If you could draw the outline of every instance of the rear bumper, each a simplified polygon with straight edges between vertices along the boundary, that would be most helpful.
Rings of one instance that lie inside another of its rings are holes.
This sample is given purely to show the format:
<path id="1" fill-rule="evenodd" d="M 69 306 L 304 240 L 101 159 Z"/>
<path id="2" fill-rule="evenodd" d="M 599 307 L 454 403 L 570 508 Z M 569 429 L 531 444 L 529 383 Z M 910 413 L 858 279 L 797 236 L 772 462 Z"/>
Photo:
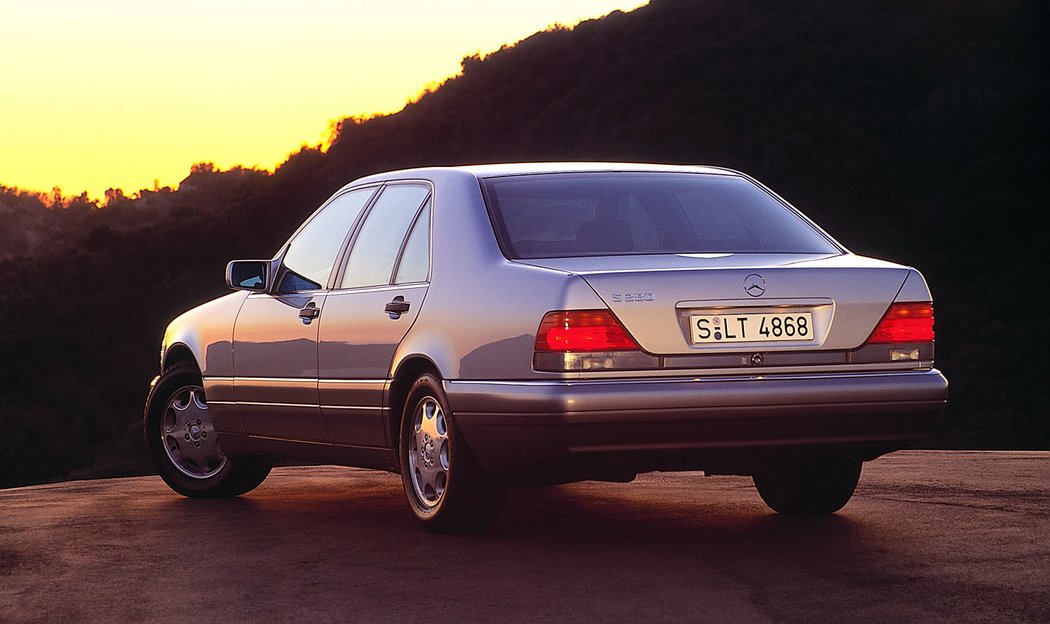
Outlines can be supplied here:
<path id="1" fill-rule="evenodd" d="M 446 381 L 445 390 L 456 422 L 483 468 L 501 473 L 528 470 L 545 472 L 596 469 L 614 460 L 627 471 L 680 468 L 748 474 L 759 462 L 789 453 L 810 452 L 845 453 L 868 459 L 927 438 L 946 404 L 947 381 L 938 370 L 898 371 L 860 373 L 614 380 L 501 382 L 497 381 Z"/>

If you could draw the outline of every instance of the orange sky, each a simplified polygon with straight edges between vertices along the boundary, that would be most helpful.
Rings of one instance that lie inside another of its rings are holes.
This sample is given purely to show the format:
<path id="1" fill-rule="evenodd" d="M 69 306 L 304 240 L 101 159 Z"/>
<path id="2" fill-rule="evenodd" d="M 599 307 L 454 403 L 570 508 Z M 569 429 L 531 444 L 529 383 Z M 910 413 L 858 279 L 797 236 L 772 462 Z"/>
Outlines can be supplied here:
<path id="1" fill-rule="evenodd" d="M 327 138 L 331 122 L 351 115 L 397 111 L 424 88 L 457 73 L 463 56 L 489 52 L 557 23 L 568 25 L 618 9 L 629 10 L 646 3 L 638 0 L 537 0 L 510 2 L 468 0 L 363 2 L 352 0 L 33 0 L 5 3 L 0 12 L 3 34 L 0 38 L 0 184 L 45 192 L 58 185 L 67 196 L 86 191 L 97 199 L 111 186 L 131 193 L 154 184 L 175 185 L 187 175 L 191 164 L 209 160 L 223 169 L 237 164 L 271 169 L 302 145 L 318 145 Z"/>

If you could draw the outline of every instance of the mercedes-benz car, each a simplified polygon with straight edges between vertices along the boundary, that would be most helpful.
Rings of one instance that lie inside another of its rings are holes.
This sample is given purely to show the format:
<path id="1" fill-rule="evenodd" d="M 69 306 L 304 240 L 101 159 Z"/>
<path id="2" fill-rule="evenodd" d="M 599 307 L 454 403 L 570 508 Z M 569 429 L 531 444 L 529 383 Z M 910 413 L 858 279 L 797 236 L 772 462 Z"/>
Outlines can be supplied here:
<path id="1" fill-rule="evenodd" d="M 852 496 L 863 462 L 922 440 L 929 435 L 946 403 L 947 381 L 934 366 L 934 317 L 930 289 L 916 269 L 853 254 L 775 193 L 747 175 L 718 167 L 593 163 L 539 163 L 403 170 L 364 177 L 341 188 L 313 214 L 270 259 L 236 260 L 227 266 L 227 284 L 236 291 L 186 312 L 168 325 L 145 413 L 145 435 L 156 469 L 173 490 L 190 497 L 228 497 L 246 493 L 261 483 L 277 461 L 331 463 L 400 472 L 409 508 L 425 527 L 437 532 L 482 531 L 496 519 L 508 487 L 592 480 L 630 482 L 639 472 L 676 470 L 751 476 L 763 501 L 780 514 L 828 514 L 841 509 Z"/>

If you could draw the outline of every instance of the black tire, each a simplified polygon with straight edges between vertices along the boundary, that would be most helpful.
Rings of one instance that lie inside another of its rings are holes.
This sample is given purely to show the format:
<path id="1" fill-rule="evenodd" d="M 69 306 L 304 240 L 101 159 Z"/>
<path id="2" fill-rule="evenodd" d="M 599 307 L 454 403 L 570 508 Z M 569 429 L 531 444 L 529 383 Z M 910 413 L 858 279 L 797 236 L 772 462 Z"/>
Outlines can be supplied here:
<path id="1" fill-rule="evenodd" d="M 801 461 L 783 464 L 773 469 L 767 470 L 753 476 L 754 484 L 764 502 L 773 510 L 783 515 L 826 515 L 838 511 L 850 500 L 859 480 L 862 465 L 860 461 L 837 458 L 802 459 Z"/>
<path id="2" fill-rule="evenodd" d="M 198 498 L 225 498 L 239 496 L 260 485 L 271 470 L 271 463 L 260 457 L 226 458 L 219 447 L 218 435 L 211 426 L 200 373 L 192 362 L 184 361 L 169 367 L 160 377 L 148 396 L 144 417 L 144 436 L 153 465 L 168 486 L 183 496 Z"/>
<path id="3" fill-rule="evenodd" d="M 482 469 L 456 427 L 437 375 L 426 372 L 418 378 L 409 390 L 402 415 L 399 440 L 399 457 L 405 493 L 412 512 L 424 528 L 434 533 L 475 533 L 487 530 L 496 520 L 505 500 L 506 487 Z"/>

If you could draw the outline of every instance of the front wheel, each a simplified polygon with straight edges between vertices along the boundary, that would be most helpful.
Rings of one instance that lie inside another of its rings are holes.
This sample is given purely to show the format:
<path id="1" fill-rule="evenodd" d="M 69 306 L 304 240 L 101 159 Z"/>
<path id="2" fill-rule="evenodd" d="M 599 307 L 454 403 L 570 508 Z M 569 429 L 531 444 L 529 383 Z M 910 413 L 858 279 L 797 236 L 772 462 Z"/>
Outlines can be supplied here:
<path id="1" fill-rule="evenodd" d="M 144 418 L 144 434 L 153 465 L 167 485 L 184 496 L 213 498 L 234 497 L 254 489 L 264 480 L 270 471 L 272 464 L 259 457 L 229 458 L 223 453 L 212 422 L 204 392 L 201 376 L 191 362 L 181 362 L 167 369 L 158 380 L 148 398 Z"/>
<path id="2" fill-rule="evenodd" d="M 426 373 L 416 380 L 408 394 L 401 423 L 399 452 L 404 489 L 410 507 L 419 522 L 428 530 L 438 533 L 465 533 L 485 531 L 497 518 L 505 497 L 505 487 L 482 469 L 459 433 L 449 412 L 439 380 L 433 373 Z"/>
<path id="3" fill-rule="evenodd" d="M 858 483 L 861 471 L 861 462 L 851 459 L 829 458 L 817 458 L 782 464 L 754 475 L 753 481 L 763 501 L 773 510 L 783 515 L 824 515 L 836 512 L 849 501 Z"/>

